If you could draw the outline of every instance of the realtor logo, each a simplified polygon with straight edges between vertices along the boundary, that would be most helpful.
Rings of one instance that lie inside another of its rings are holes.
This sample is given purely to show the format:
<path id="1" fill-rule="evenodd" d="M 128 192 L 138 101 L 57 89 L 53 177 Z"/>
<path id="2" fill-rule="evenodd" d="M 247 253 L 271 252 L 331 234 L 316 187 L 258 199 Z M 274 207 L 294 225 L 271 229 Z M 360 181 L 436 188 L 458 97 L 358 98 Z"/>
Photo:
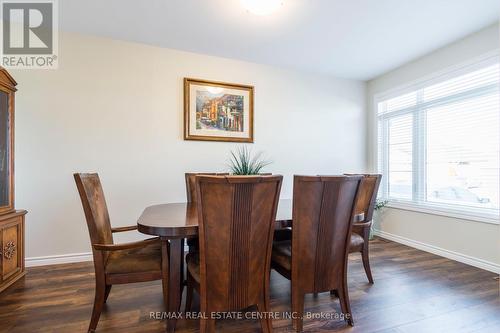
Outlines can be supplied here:
<path id="1" fill-rule="evenodd" d="M 8 68 L 27 69 L 31 68 L 42 69 L 53 69 L 57 68 L 57 47 L 58 43 L 57 28 L 57 15 L 56 0 L 34 0 L 30 1 L 8 0 L 1 0 L 2 20 L 2 51 L 1 66 Z"/>

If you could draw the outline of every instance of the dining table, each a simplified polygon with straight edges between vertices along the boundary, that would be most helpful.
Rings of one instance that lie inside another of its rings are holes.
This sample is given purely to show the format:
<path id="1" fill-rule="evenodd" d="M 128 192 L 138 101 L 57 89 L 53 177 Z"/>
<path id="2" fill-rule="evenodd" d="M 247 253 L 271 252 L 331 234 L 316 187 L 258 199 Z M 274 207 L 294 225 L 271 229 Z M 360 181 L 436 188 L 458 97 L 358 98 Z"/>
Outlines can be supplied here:
<path id="1" fill-rule="evenodd" d="M 143 212 L 137 221 L 138 231 L 144 234 L 158 236 L 161 242 L 161 248 L 162 260 L 161 264 L 162 274 L 162 285 L 163 295 L 166 311 L 166 328 L 167 332 L 175 332 L 177 312 L 179 313 L 182 296 L 182 292 L 185 282 L 183 278 L 184 266 L 184 239 L 198 236 L 198 215 L 196 203 L 183 202 L 185 203 L 170 203 L 154 205 L 145 208 Z M 292 199 L 281 199 L 279 201 L 275 224 L 275 229 L 281 229 L 292 227 Z M 364 218 L 364 214 L 357 214 L 354 218 L 354 222 L 361 222 Z"/>

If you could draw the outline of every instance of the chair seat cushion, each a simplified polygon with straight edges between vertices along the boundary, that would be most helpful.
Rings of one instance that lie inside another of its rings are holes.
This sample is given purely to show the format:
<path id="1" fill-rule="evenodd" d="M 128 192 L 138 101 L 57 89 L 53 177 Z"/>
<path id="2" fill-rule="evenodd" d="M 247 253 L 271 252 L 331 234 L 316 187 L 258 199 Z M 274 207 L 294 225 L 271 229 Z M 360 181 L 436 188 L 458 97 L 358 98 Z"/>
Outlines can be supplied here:
<path id="1" fill-rule="evenodd" d="M 105 268 L 105 272 L 108 274 L 135 273 L 142 272 L 161 271 L 161 244 L 160 242 L 152 244 L 139 248 L 124 250 L 111 251 L 108 258 Z"/>
<path id="2" fill-rule="evenodd" d="M 199 249 L 199 238 L 197 237 L 193 237 L 195 238 L 188 238 L 187 240 L 187 244 L 190 248 L 197 249 L 195 250 Z"/>
<path id="3" fill-rule="evenodd" d="M 199 283 L 200 281 L 200 264 L 199 253 L 196 252 L 192 253 L 191 252 L 187 254 L 186 258 L 187 268 L 192 277 Z"/>
<path id="4" fill-rule="evenodd" d="M 274 265 L 278 265 L 287 270 L 291 270 L 291 252 L 292 244 L 291 240 L 287 240 L 283 241 L 278 241 L 273 243 L 272 257 L 272 261 Z M 364 239 L 358 234 L 352 233 L 350 243 L 350 251 L 360 251 L 364 243 Z"/>
<path id="5" fill-rule="evenodd" d="M 271 259 L 274 265 L 278 265 L 287 270 L 291 271 L 291 254 L 292 244 L 291 240 L 287 240 L 283 241 L 274 242 L 273 245 L 272 254 Z"/>
<path id="6" fill-rule="evenodd" d="M 358 234 L 357 233 L 353 233 L 351 234 L 350 245 L 350 252 L 355 251 L 360 251 L 364 243 L 364 239 Z"/>
<path id="7" fill-rule="evenodd" d="M 278 242 L 290 240 L 292 239 L 292 230 L 288 228 L 284 228 L 286 229 L 276 229 L 274 232 L 273 242 Z"/>

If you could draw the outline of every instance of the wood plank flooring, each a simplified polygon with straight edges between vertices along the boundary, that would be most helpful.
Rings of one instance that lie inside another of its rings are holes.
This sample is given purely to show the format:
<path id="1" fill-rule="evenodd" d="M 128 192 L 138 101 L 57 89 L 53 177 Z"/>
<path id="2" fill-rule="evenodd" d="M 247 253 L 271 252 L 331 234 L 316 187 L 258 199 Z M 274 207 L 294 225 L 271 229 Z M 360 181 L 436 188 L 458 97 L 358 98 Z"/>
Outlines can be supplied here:
<path id="1" fill-rule="evenodd" d="M 355 326 L 350 328 L 343 321 L 319 319 L 305 319 L 304 332 L 381 332 L 385 333 L 466 332 L 500 332 L 500 309 L 499 282 L 496 274 L 485 271 L 392 242 L 376 238 L 371 245 L 371 263 L 375 281 L 374 285 L 368 284 L 358 254 L 351 255 L 349 265 L 349 290 Z M 91 312 L 94 289 L 94 279 L 92 262 L 30 268 L 26 277 L 0 296 L 0 332 L 19 333 L 46 332 L 86 332 Z M 150 318 L 150 313 L 163 311 L 161 284 L 157 282 L 114 286 L 100 320 L 97 332 L 163 332 L 164 322 Z M 271 283 L 271 311 L 282 312 L 290 311 L 290 286 L 288 281 L 273 272 Z M 305 312 L 331 314 L 340 312 L 339 301 L 325 292 L 316 296 L 306 295 Z M 258 320 L 247 319 L 237 320 L 217 321 L 217 332 L 260 332 Z M 273 320 L 274 332 L 292 332 L 291 319 L 281 318 Z M 197 320 L 180 320 L 177 332 L 198 332 Z M 198 298 L 194 297 L 194 311 L 198 310 Z"/>

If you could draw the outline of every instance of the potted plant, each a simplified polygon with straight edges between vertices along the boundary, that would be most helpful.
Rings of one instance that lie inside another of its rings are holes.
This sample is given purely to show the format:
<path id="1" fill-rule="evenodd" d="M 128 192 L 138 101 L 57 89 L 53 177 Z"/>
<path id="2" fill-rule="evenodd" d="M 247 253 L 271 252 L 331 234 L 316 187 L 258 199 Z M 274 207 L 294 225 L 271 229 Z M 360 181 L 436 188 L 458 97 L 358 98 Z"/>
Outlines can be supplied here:
<path id="1" fill-rule="evenodd" d="M 235 151 L 231 151 L 231 155 L 229 165 L 230 171 L 232 175 L 256 175 L 261 174 L 262 170 L 272 162 L 262 159 L 262 152 L 257 153 L 252 158 L 252 153 L 246 146 L 242 146 Z"/>
<path id="2" fill-rule="evenodd" d="M 375 213 L 378 217 L 379 213 L 376 212 L 378 212 L 386 206 L 388 202 L 387 200 L 376 200 L 375 207 L 374 206 Z M 372 240 L 373 238 L 373 234 L 372 230 L 373 226 L 373 223 L 372 223 L 370 231 L 370 234 L 369 239 Z M 375 215 L 374 218 L 375 220 Z"/>

